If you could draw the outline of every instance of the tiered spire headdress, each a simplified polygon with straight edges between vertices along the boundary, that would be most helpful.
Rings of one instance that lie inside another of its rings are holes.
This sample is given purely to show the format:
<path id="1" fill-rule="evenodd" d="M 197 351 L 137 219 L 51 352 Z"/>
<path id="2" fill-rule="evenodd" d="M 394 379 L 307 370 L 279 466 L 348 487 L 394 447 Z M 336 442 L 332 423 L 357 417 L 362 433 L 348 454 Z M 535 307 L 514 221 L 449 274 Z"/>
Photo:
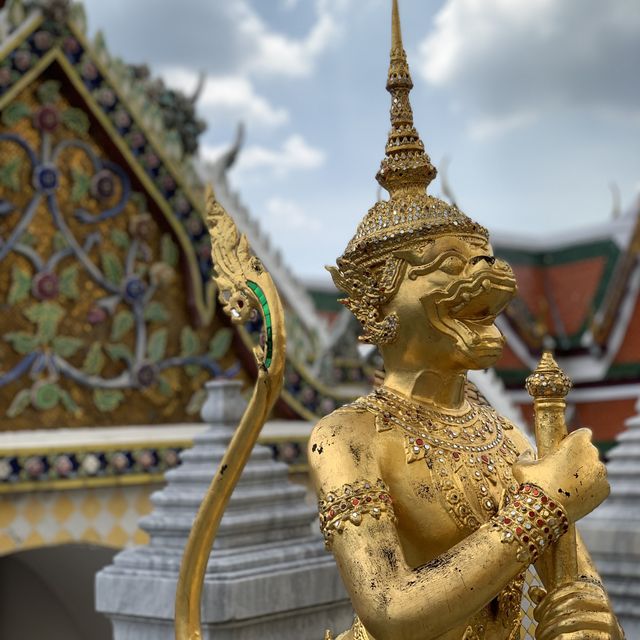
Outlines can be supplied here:
<path id="1" fill-rule="evenodd" d="M 460 211 L 457 207 L 427 194 L 426 189 L 437 173 L 414 126 L 409 94 L 413 86 L 406 55 L 403 45 L 397 0 L 392 0 L 392 38 L 389 70 L 386 88 L 391 95 L 391 126 L 382 162 L 376 178 L 380 185 L 390 193 L 389 201 L 379 200 L 367 213 L 358 226 L 356 233 L 337 262 L 338 268 L 329 268 L 336 285 L 349 296 L 343 303 L 352 310 L 366 330 L 361 340 L 378 344 L 391 341 L 395 335 L 396 320 L 392 314 L 379 322 L 379 309 L 393 294 L 399 273 L 397 253 L 419 245 L 439 235 L 450 233 L 488 237 L 487 230 Z"/>

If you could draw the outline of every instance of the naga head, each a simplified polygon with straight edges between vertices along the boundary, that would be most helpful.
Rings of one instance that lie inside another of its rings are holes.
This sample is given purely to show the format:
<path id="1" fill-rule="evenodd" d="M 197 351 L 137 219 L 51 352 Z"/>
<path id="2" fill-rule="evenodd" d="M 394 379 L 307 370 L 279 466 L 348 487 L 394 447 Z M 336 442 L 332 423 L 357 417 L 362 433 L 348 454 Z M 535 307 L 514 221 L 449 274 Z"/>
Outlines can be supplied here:
<path id="1" fill-rule="evenodd" d="M 385 359 L 434 363 L 440 368 L 460 370 L 485 368 L 494 363 L 501 353 L 503 337 L 493 322 L 515 294 L 516 288 L 513 272 L 507 263 L 494 257 L 489 241 L 488 231 L 456 207 L 425 193 L 437 173 L 414 126 L 409 94 L 413 85 L 402 41 L 397 2 L 393 0 L 391 60 L 386 87 L 391 95 L 391 128 L 377 180 L 390 194 L 389 200 L 380 200 L 368 211 L 335 267 L 328 268 L 337 287 L 347 294 L 343 302 L 363 325 L 362 341 L 380 346 Z"/>

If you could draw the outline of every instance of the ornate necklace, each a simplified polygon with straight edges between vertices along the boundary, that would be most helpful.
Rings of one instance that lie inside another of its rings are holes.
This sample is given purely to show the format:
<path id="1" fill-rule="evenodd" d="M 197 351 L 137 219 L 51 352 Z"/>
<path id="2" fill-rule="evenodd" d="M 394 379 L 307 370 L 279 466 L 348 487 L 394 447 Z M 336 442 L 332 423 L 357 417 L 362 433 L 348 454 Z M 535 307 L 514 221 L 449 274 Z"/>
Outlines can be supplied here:
<path id="1" fill-rule="evenodd" d="M 457 451 L 479 453 L 487 451 L 499 445 L 503 439 L 503 431 L 500 419 L 496 420 L 491 408 L 471 405 L 462 413 L 448 413 L 427 407 L 402 397 L 387 389 L 381 388 L 353 403 L 370 411 L 376 415 L 376 425 L 379 431 L 387 430 L 394 425 L 398 426 L 407 434 L 414 454 L 419 455 L 422 449 L 428 452 L 433 447 Z"/>

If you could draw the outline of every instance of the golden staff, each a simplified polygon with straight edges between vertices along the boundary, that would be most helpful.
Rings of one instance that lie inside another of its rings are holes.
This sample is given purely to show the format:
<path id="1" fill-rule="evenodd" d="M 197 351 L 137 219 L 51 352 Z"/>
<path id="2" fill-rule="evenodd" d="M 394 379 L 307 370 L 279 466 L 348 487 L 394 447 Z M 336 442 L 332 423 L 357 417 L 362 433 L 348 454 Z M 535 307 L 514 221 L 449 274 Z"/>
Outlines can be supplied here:
<path id="1" fill-rule="evenodd" d="M 567 433 L 565 418 L 566 403 L 565 399 L 573 383 L 560 368 L 549 351 L 545 351 L 536 369 L 526 380 L 527 391 L 534 398 L 535 428 L 535 436 L 539 457 L 555 451 Z M 578 576 L 578 570 L 575 526 L 571 525 L 568 530 L 545 555 L 541 561 L 548 569 L 551 584 L 546 586 L 551 589 L 564 583 L 576 580 Z"/>
<path id="2" fill-rule="evenodd" d="M 240 235 L 233 220 L 216 200 L 210 185 L 206 191 L 207 223 L 212 241 L 212 255 L 215 273 L 213 277 L 218 289 L 218 296 L 224 310 L 235 324 L 242 324 L 259 313 L 263 319 L 262 344 L 253 349 L 258 368 L 258 375 L 251 399 L 214 476 L 197 514 L 185 548 L 177 586 L 175 608 L 175 640 L 201 640 L 202 636 L 200 613 L 202 590 L 208 560 L 224 511 L 259 435 L 260 431 L 279 395 L 283 383 L 286 342 L 283 308 L 271 276 L 264 269 L 259 259 L 252 254 L 246 236 Z"/>

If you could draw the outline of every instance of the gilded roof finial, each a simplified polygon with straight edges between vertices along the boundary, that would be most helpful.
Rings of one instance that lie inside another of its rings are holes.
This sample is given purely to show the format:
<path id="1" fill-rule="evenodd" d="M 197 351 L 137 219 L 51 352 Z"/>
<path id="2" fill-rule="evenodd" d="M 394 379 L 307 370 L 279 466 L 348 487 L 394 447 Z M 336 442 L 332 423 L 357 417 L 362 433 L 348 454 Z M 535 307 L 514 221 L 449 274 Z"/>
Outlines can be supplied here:
<path id="1" fill-rule="evenodd" d="M 397 0 L 392 1 L 392 36 L 389 71 L 386 87 L 391 95 L 391 107 L 390 112 L 391 128 L 385 150 L 385 157 L 376 176 L 377 180 L 391 195 L 414 192 L 423 193 L 436 174 L 436 170 L 424 150 L 424 145 L 413 123 L 413 115 L 409 97 L 413 84 L 410 74 L 406 53 L 403 47 L 400 20 Z"/>

